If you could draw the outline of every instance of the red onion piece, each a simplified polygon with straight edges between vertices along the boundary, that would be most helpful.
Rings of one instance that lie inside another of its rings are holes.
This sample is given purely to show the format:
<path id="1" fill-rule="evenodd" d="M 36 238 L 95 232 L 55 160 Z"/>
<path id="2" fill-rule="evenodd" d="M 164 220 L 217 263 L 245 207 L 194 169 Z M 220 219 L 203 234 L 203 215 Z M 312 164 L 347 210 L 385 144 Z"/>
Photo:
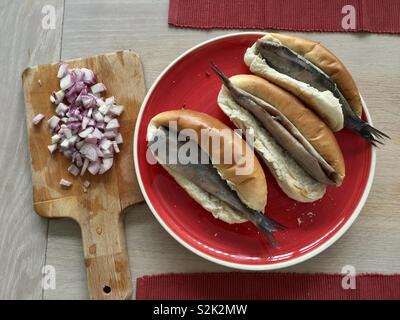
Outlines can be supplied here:
<path id="1" fill-rule="evenodd" d="M 65 63 L 61 62 L 60 65 L 59 70 L 57 76 L 60 79 L 66 76 L 68 69 L 68 65 Z"/>
<path id="2" fill-rule="evenodd" d="M 112 143 L 114 150 L 115 153 L 120 153 L 120 150 L 118 145 L 116 141 L 113 141 Z"/>
<path id="3" fill-rule="evenodd" d="M 103 174 L 109 170 L 110 170 L 113 164 L 113 158 L 108 158 L 110 159 L 103 159 L 99 173 L 99 174 Z"/>
<path id="4" fill-rule="evenodd" d="M 85 159 L 82 167 L 80 175 L 83 176 L 85 173 L 89 165 L 90 161 L 87 159 Z"/>
<path id="5" fill-rule="evenodd" d="M 62 187 L 69 188 L 72 186 L 72 182 L 69 181 L 65 179 L 61 179 L 59 183 Z"/>
<path id="6" fill-rule="evenodd" d="M 51 154 L 53 154 L 57 149 L 57 145 L 55 144 L 50 144 L 52 145 L 48 145 L 48 149 Z"/>
<path id="7" fill-rule="evenodd" d="M 48 121 L 48 124 L 49 128 L 53 130 L 56 129 L 60 121 L 60 118 L 56 116 L 51 117 Z"/>
<path id="8" fill-rule="evenodd" d="M 38 114 L 33 118 L 32 123 L 34 125 L 36 125 L 40 123 L 45 117 L 43 114 Z"/>
<path id="9" fill-rule="evenodd" d="M 115 138 L 116 143 L 118 144 L 122 144 L 123 142 L 123 138 L 121 134 L 119 133 Z"/>
<path id="10" fill-rule="evenodd" d="M 88 171 L 93 175 L 97 175 L 99 172 L 101 168 L 101 164 L 100 161 L 93 161 L 95 162 L 91 162 L 88 167 Z"/>
<path id="11" fill-rule="evenodd" d="M 55 113 L 56 111 L 56 114 L 62 117 L 66 115 L 64 114 L 68 111 L 69 107 L 63 103 L 61 101 L 56 108 Z"/>
<path id="12" fill-rule="evenodd" d="M 97 156 L 96 146 L 92 144 L 88 143 L 84 143 L 80 149 L 80 153 L 87 159 L 91 161 L 95 161 L 98 160 L 98 154 Z"/>
<path id="13" fill-rule="evenodd" d="M 82 121 L 81 127 L 83 128 L 81 129 L 86 129 L 90 120 L 90 118 L 86 117 L 84 117 Z"/>
<path id="14" fill-rule="evenodd" d="M 83 185 L 85 188 L 89 188 L 91 184 L 88 180 L 85 180 L 83 184 Z"/>
<path id="15" fill-rule="evenodd" d="M 124 109 L 124 107 L 120 105 L 112 105 L 110 109 L 110 113 L 115 116 L 120 116 L 122 113 Z"/>
<path id="16" fill-rule="evenodd" d="M 117 119 L 112 119 L 108 124 L 107 123 L 106 130 L 112 130 L 116 129 L 120 127 L 119 123 Z"/>
<path id="17" fill-rule="evenodd" d="M 60 84 L 60 88 L 65 91 L 66 90 L 72 87 L 74 83 L 73 84 L 72 78 L 70 74 L 67 74 L 66 76 L 61 79 Z"/>
<path id="18" fill-rule="evenodd" d="M 74 176 L 78 176 L 80 172 L 80 169 L 76 166 L 73 164 L 68 168 L 68 171 Z"/>
<path id="19" fill-rule="evenodd" d="M 102 83 L 98 83 L 94 85 L 91 88 L 92 93 L 95 94 L 101 93 L 107 90 L 104 84 Z"/>
<path id="20" fill-rule="evenodd" d="M 92 127 L 90 127 L 88 128 L 83 131 L 79 133 L 79 135 L 81 138 L 85 138 L 94 131 L 94 128 Z"/>

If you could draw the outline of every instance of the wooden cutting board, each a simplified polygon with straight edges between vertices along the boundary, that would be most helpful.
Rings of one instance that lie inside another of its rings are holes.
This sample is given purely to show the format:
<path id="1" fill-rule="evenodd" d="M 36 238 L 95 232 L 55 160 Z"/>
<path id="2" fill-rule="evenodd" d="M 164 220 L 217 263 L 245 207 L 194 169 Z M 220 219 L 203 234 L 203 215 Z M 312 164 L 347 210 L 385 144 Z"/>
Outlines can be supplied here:
<path id="1" fill-rule="evenodd" d="M 61 153 L 50 154 L 47 147 L 50 143 L 51 134 L 45 121 L 54 115 L 55 108 L 49 99 L 51 92 L 59 90 L 59 80 L 57 76 L 58 64 L 43 65 L 27 68 L 23 74 L 23 83 L 31 159 L 34 209 L 40 216 L 48 218 L 71 218 L 81 226 L 90 299 L 128 299 L 132 294 L 132 286 L 127 254 L 122 215 L 125 208 L 143 201 L 136 179 L 133 160 L 133 144 L 134 128 L 139 109 L 146 92 L 142 65 L 139 57 L 133 51 L 121 51 L 119 52 L 66 61 L 72 67 L 85 67 L 93 70 L 98 77 L 98 81 L 104 83 L 107 88 L 106 97 L 115 96 L 117 103 L 125 106 L 123 114 L 118 118 L 121 126 L 120 131 L 125 142 L 121 145 L 121 153 L 115 156 L 113 169 L 101 176 L 92 176 L 88 172 L 82 177 L 74 177 L 67 172 L 70 160 L 65 159 Z M 37 113 L 43 113 L 46 117 L 38 126 L 32 126 L 32 120 Z M 61 177 L 73 182 L 72 189 L 64 190 L 59 184 Z M 89 180 L 91 185 L 87 193 L 83 192 L 82 182 Z"/>

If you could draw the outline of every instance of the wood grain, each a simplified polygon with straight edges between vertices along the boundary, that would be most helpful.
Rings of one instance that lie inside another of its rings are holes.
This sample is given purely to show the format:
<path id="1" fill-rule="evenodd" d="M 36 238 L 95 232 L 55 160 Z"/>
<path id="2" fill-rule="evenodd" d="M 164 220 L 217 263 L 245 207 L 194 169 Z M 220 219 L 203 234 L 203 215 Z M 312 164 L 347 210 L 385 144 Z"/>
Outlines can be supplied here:
<path id="1" fill-rule="evenodd" d="M 41 299 L 43 294 L 41 285 L 42 273 L 42 267 L 45 263 L 47 228 L 47 222 L 36 215 L 33 210 L 32 203 L 32 187 L 24 112 L 24 106 L 21 85 L 21 72 L 29 65 L 59 60 L 60 56 L 63 13 L 63 0 L 46 0 L 24 1 L 3 0 L 0 4 L 0 28 L 1 32 L 0 49 L 0 95 L 1 101 L 0 110 L 0 135 L 2 137 L 0 159 L 0 299 Z M 42 29 L 42 20 L 44 16 L 41 12 L 44 5 L 51 5 L 55 10 L 55 29 Z"/>
<path id="2" fill-rule="evenodd" d="M 58 153 L 51 155 L 47 149 L 51 136 L 45 121 L 35 126 L 31 123 L 36 114 L 42 113 L 48 120 L 54 113 L 54 107 L 49 99 L 50 94 L 59 89 L 59 79 L 57 78 L 58 64 L 40 65 L 26 69 L 23 74 L 26 115 L 32 163 L 33 198 L 35 211 L 44 218 L 71 218 L 81 226 L 86 270 L 88 277 L 89 296 L 94 299 L 128 299 L 132 293 L 132 288 L 121 213 L 129 206 L 143 201 L 136 179 L 133 167 L 133 136 L 134 126 L 140 105 L 144 97 L 145 89 L 143 71 L 139 57 L 131 51 L 126 50 L 114 53 L 67 61 L 70 67 L 86 67 L 94 71 L 100 81 L 107 85 L 107 96 L 115 96 L 117 103 L 124 105 L 124 112 L 118 119 L 121 126 L 120 131 L 124 141 L 120 153 L 114 159 L 114 167 L 104 175 L 92 176 L 88 172 L 83 176 L 74 177 L 67 172 L 70 161 Z M 63 177 L 74 183 L 70 189 L 62 188 L 58 183 Z M 84 180 L 89 180 L 91 185 L 87 193 L 82 192 Z"/>

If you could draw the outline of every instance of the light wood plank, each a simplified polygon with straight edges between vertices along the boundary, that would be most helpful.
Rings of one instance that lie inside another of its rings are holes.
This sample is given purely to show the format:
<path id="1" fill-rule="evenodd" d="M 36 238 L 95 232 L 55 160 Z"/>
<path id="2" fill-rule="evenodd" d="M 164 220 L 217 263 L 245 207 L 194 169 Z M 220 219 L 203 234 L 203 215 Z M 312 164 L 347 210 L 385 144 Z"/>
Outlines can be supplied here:
<path id="1" fill-rule="evenodd" d="M 63 0 L 46 0 L 24 1 L 2 0 L 0 6 L 0 29 L 2 33 L 0 43 L 0 69 L 1 73 L 0 84 L 1 109 L 0 116 L 0 134 L 2 138 L 0 158 L 0 231 L 0 299 L 42 299 L 41 277 L 41 270 L 45 260 L 45 256 L 47 229 L 47 221 L 36 215 L 33 209 L 32 200 L 32 186 L 25 120 L 25 113 L 22 93 L 21 76 L 23 70 L 29 65 L 59 60 L 60 54 L 63 12 Z M 55 29 L 46 30 L 42 28 L 42 7 L 49 4 L 55 8 Z"/>
<path id="2" fill-rule="evenodd" d="M 360 272 L 400 272 L 400 218 L 397 201 L 400 195 L 400 172 L 397 168 L 397 160 L 400 156 L 400 135 L 397 129 L 400 118 L 398 79 L 400 75 L 400 40 L 399 36 L 383 35 L 328 34 L 313 33 L 301 35 L 321 41 L 341 58 L 353 74 L 368 105 L 376 126 L 392 136 L 392 141 L 379 151 L 375 182 L 366 206 L 353 226 L 337 243 L 320 255 L 302 264 L 282 271 L 311 272 L 340 272 L 344 265 L 351 264 Z M 206 31 L 170 28 L 167 24 L 167 0 L 108 1 L 104 0 L 67 0 L 65 25 L 63 41 L 63 58 L 72 58 L 120 49 L 132 48 L 142 56 L 148 88 L 164 67 L 185 50 L 207 39 L 230 32 L 225 30 Z M 196 256 L 181 246 L 164 231 L 144 204 L 128 211 L 126 218 L 126 233 L 132 276 L 134 280 L 139 276 L 156 273 L 177 272 L 198 272 L 230 270 L 216 265 Z M 50 223 L 48 253 L 48 262 L 57 267 L 57 290 L 45 292 L 45 299 L 71 298 L 87 298 L 84 270 L 80 267 L 83 262 L 78 229 L 73 223 L 66 221 L 55 221 Z"/>

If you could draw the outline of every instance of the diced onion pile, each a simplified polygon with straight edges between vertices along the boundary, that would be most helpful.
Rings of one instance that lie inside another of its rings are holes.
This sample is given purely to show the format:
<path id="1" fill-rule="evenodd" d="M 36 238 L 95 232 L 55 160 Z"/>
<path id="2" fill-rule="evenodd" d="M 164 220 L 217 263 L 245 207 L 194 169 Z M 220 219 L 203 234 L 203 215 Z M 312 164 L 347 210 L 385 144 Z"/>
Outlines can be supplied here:
<path id="1" fill-rule="evenodd" d="M 61 63 L 57 76 L 60 80 L 60 90 L 51 94 L 50 99 L 56 106 L 55 115 L 47 121 L 52 134 L 51 143 L 48 148 L 51 153 L 58 151 L 63 153 L 72 162 L 68 170 L 73 176 L 84 175 L 87 170 L 91 175 L 103 174 L 110 170 L 113 164 L 115 154 L 120 152 L 119 145 L 124 142 L 119 131 L 120 125 L 117 118 L 121 115 L 124 109 L 122 105 L 117 105 L 114 97 L 103 98 L 102 94 L 107 90 L 104 84 L 97 82 L 97 78 L 93 71 L 85 68 L 80 68 L 69 69 L 67 64 Z"/>

